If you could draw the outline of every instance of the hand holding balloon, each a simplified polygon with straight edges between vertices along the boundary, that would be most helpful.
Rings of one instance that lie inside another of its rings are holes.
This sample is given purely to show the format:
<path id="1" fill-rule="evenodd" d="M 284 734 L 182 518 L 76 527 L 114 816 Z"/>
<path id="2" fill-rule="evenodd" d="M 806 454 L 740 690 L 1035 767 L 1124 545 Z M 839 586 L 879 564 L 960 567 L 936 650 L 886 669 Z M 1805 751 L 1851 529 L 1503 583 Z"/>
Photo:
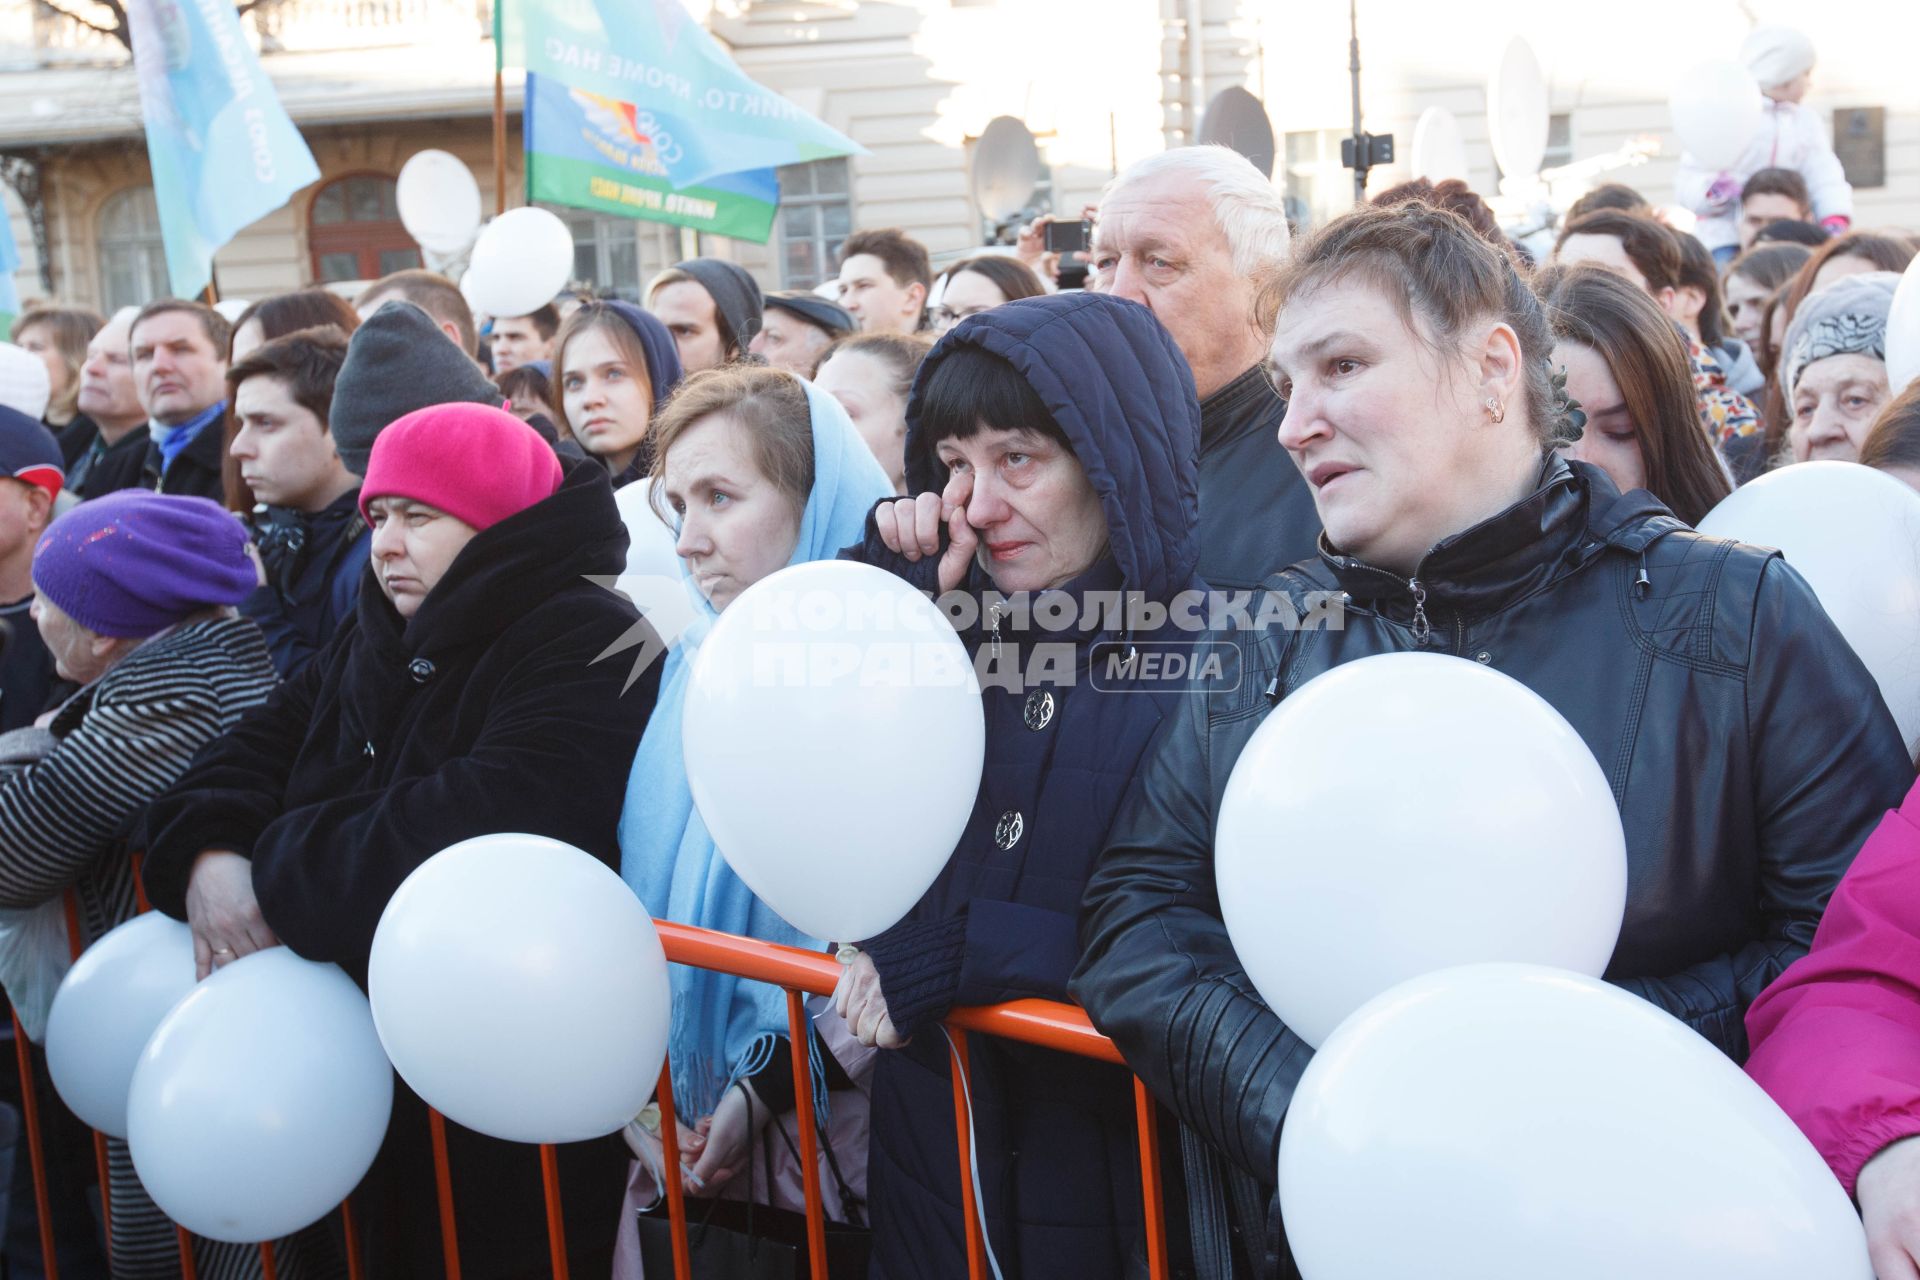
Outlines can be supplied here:
<path id="1" fill-rule="evenodd" d="M 833 1009 L 845 1020 L 851 1033 L 860 1044 L 887 1049 L 903 1048 L 909 1039 L 900 1035 L 894 1025 L 887 1008 L 877 968 L 867 954 L 861 953 L 843 968 L 833 995 Z"/>

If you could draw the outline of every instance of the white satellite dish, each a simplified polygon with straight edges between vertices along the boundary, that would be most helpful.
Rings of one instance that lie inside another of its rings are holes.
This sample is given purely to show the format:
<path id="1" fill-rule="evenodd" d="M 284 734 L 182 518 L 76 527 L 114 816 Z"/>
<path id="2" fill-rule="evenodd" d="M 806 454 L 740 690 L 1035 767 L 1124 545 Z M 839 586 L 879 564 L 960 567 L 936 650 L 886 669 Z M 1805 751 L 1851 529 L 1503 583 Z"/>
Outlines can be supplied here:
<path id="1" fill-rule="evenodd" d="M 1529 180 L 1538 174 L 1547 144 L 1549 127 L 1548 92 L 1539 61 L 1528 43 L 1517 35 L 1508 43 L 1488 87 L 1488 113 L 1492 147 L 1504 177 Z"/>
<path id="2" fill-rule="evenodd" d="M 1034 134 L 1017 118 L 1002 116 L 991 120 L 974 146 L 969 167 L 970 191 L 984 218 L 996 224 L 1003 223 L 1028 207 L 1039 181 L 1042 165 Z"/>
<path id="3" fill-rule="evenodd" d="M 1265 108 L 1260 99 L 1242 87 L 1233 86 L 1219 92 L 1206 108 L 1198 138 L 1200 143 L 1224 145 L 1244 156 L 1266 177 L 1272 177 L 1277 155 L 1276 138 Z"/>
<path id="4" fill-rule="evenodd" d="M 1461 130 L 1456 117 L 1444 108 L 1430 107 L 1421 114 L 1415 128 L 1412 147 L 1412 168 L 1415 176 L 1437 183 L 1450 179 L 1467 180 L 1469 173 Z"/>

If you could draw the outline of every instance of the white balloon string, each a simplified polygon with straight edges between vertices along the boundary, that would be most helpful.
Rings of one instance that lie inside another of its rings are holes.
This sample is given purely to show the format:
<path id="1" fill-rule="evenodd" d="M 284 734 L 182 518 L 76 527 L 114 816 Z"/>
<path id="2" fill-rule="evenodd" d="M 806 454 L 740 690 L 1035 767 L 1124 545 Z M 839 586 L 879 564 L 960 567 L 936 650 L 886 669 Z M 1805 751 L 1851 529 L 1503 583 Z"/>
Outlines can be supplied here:
<path id="1" fill-rule="evenodd" d="M 942 1032 L 948 1043 L 956 1077 L 960 1081 L 968 1120 L 969 1173 L 971 1177 L 976 1216 L 987 1261 L 994 1280 L 1003 1280 L 991 1243 L 986 1218 L 974 1132 L 974 1122 L 968 1075 L 951 1032 L 943 1025 Z"/>

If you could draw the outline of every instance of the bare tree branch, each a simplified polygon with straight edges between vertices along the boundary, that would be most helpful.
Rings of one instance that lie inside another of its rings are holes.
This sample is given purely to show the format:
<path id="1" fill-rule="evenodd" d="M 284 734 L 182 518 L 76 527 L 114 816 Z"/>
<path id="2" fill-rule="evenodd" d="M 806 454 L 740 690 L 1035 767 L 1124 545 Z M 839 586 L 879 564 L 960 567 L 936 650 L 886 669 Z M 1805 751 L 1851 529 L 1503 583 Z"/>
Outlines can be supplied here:
<path id="1" fill-rule="evenodd" d="M 48 0 L 40 0 L 45 7 L 60 16 L 98 33 L 111 36 L 131 50 L 131 43 L 124 11 L 114 0 L 105 0 L 106 5 L 115 15 L 118 25 L 114 27 L 104 26 Z"/>

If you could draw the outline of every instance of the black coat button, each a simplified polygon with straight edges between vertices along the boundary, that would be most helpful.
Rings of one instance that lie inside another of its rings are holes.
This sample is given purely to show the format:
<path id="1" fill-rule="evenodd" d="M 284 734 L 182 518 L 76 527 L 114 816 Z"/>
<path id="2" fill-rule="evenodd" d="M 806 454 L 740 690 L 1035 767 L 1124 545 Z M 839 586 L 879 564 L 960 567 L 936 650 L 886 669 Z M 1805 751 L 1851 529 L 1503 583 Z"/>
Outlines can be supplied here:
<path id="1" fill-rule="evenodd" d="M 415 659 L 409 663 L 408 670 L 411 677 L 417 684 L 425 684 L 432 679 L 436 671 L 435 665 L 431 661 L 424 659 Z"/>

